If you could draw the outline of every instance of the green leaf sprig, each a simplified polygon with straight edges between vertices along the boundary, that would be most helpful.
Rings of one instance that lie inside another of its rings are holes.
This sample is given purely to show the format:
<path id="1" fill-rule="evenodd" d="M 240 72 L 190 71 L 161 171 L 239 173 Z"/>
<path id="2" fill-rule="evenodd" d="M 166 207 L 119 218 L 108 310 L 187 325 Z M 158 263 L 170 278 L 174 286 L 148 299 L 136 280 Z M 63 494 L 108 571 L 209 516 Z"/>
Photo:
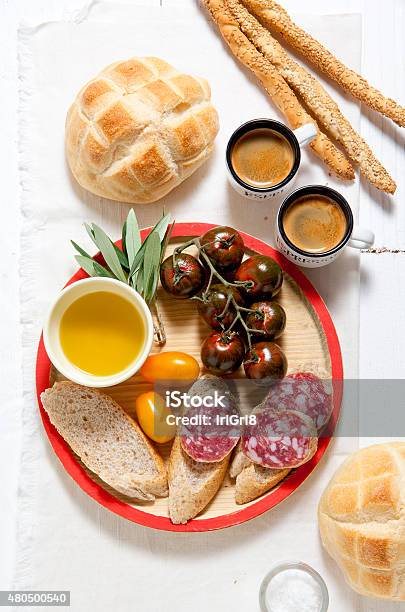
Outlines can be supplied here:
<path id="1" fill-rule="evenodd" d="M 163 259 L 171 234 L 174 225 L 171 221 L 171 214 L 164 214 L 143 242 L 141 236 L 135 211 L 131 208 L 122 229 L 122 250 L 118 248 L 107 234 L 96 224 L 84 224 L 91 239 L 100 251 L 104 259 L 106 266 L 100 264 L 75 242 L 71 241 L 72 245 L 78 253 L 75 257 L 82 269 L 92 277 L 105 277 L 114 278 L 131 286 L 139 292 L 149 305 L 154 301 L 159 278 L 160 265 Z"/>

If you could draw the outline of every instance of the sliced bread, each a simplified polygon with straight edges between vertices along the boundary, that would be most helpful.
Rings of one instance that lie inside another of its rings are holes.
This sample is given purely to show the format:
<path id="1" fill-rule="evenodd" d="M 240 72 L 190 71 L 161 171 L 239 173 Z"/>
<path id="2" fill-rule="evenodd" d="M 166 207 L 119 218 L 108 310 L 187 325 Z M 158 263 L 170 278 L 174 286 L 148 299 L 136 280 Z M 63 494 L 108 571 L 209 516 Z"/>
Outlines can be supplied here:
<path id="1" fill-rule="evenodd" d="M 172 448 L 168 466 L 169 496 L 169 514 L 173 524 L 183 524 L 197 515 L 203 510 L 217 493 L 225 477 L 229 463 L 231 453 L 219 462 L 196 462 L 182 449 L 180 437 L 176 437 Z M 189 390 L 188 396 L 214 397 L 215 392 L 228 397 L 235 405 L 237 400 L 224 380 L 210 375 L 205 375 L 195 382 Z"/>
<path id="2" fill-rule="evenodd" d="M 112 398 L 94 389 L 83 387 L 71 382 L 66 381 L 57 383 L 40 395 L 42 403 L 52 423 L 77 456 L 78 455 L 85 466 L 111 487 L 124 495 L 142 500 L 153 500 L 157 497 L 166 497 L 168 493 L 166 470 L 162 459 L 138 426 Z"/>
<path id="3" fill-rule="evenodd" d="M 183 524 L 197 515 L 205 508 L 218 491 L 225 477 L 229 462 L 229 455 L 219 462 L 215 463 L 209 463 L 197 462 L 192 459 L 182 450 L 180 439 L 176 436 L 169 459 L 168 470 L 169 492 L 169 514 L 173 524 Z"/>
<path id="4" fill-rule="evenodd" d="M 241 443 L 240 441 L 235 449 L 230 468 L 229 473 L 230 478 L 235 478 L 247 467 L 252 463 L 247 456 L 243 452 L 241 448 Z"/>
<path id="5" fill-rule="evenodd" d="M 290 472 L 290 469 L 272 469 L 253 464 L 243 452 L 240 443 L 235 451 L 229 473 L 231 478 L 236 478 L 235 487 L 235 500 L 237 504 L 244 504 L 249 502 L 269 491 L 282 481 Z"/>
<path id="6" fill-rule="evenodd" d="M 263 467 L 252 463 L 247 467 L 244 468 L 236 478 L 235 495 L 235 500 L 237 504 L 244 504 L 253 500 L 274 488 L 278 484 L 292 471 L 289 469 L 272 469 Z"/>

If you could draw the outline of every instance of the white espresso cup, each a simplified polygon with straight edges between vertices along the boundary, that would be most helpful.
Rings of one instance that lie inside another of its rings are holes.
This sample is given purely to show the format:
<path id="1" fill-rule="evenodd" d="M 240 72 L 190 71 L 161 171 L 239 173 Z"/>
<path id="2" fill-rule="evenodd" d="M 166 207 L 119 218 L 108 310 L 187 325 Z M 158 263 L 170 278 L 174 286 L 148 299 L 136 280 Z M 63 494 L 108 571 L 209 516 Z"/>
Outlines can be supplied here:
<path id="1" fill-rule="evenodd" d="M 301 163 L 301 147 L 305 146 L 311 143 L 318 133 L 315 124 L 309 123 L 293 131 L 288 127 L 282 123 L 271 119 L 253 119 L 243 124 L 235 130 L 228 142 L 226 153 L 226 162 L 229 181 L 233 188 L 240 194 L 248 198 L 256 200 L 264 200 L 278 196 L 293 185 Z M 294 157 L 293 167 L 287 176 L 279 183 L 271 187 L 264 188 L 252 186 L 241 179 L 236 172 L 232 163 L 232 152 L 234 147 L 238 140 L 250 132 L 260 129 L 268 129 L 281 135 L 287 140 L 291 147 Z"/>
<path id="2" fill-rule="evenodd" d="M 277 215 L 275 231 L 276 243 L 278 249 L 286 258 L 300 266 L 311 268 L 321 267 L 329 264 L 336 260 L 347 246 L 358 249 L 363 249 L 371 247 L 374 243 L 375 237 L 373 232 L 367 229 L 361 228 L 354 225 L 353 213 L 346 199 L 338 192 L 328 187 L 319 185 L 314 185 L 298 189 L 289 195 L 280 207 Z M 283 222 L 285 214 L 289 207 L 299 199 L 303 197 L 316 195 L 322 196 L 331 200 L 338 204 L 345 216 L 347 225 L 346 231 L 344 237 L 335 247 L 328 251 L 319 253 L 313 253 L 304 251 L 292 243 L 287 236 L 285 231 Z"/>

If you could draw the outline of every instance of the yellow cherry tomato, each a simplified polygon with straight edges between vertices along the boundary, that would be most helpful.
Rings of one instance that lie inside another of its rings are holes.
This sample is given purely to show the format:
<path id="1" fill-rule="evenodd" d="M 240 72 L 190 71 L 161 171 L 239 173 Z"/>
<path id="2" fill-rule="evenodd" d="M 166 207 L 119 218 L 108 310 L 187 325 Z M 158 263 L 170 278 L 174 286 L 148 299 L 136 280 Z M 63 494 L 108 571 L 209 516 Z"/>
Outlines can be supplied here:
<path id="1" fill-rule="evenodd" d="M 174 381 L 193 382 L 199 377 L 200 369 L 198 362 L 192 356 L 182 352 L 173 351 L 169 351 L 149 356 L 140 370 L 140 374 L 148 381 L 152 383 L 159 381 Z"/>
<path id="2" fill-rule="evenodd" d="M 172 414 L 171 410 L 166 406 L 163 397 L 153 391 L 149 391 L 142 394 L 137 397 L 135 403 L 135 408 L 138 421 L 140 426 L 146 435 L 152 440 L 158 443 L 165 443 L 173 439 L 176 432 L 176 428 L 175 424 L 168 424 L 166 418 Z"/>

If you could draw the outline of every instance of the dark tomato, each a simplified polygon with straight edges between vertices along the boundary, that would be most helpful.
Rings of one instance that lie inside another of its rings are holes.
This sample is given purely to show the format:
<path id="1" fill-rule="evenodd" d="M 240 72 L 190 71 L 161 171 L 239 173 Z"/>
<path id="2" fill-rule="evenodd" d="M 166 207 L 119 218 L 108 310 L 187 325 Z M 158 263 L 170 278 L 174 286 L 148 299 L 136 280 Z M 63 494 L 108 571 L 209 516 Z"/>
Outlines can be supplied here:
<path id="1" fill-rule="evenodd" d="M 209 371 L 218 376 L 229 374 L 236 371 L 242 364 L 245 354 L 245 349 L 244 344 L 240 337 L 235 333 L 217 333 L 215 332 L 206 338 L 201 347 L 201 358 L 204 365 Z"/>
<path id="2" fill-rule="evenodd" d="M 175 256 L 175 263 L 173 266 L 173 255 L 166 258 L 161 265 L 160 272 L 160 277 L 162 285 L 165 290 L 176 298 L 181 299 L 189 298 L 197 294 L 203 288 L 205 281 L 205 272 L 203 267 L 196 258 L 190 255 L 181 253 Z"/>
<path id="3" fill-rule="evenodd" d="M 246 318 L 246 323 L 251 330 L 258 330 L 259 334 L 252 334 L 256 337 L 272 340 L 279 338 L 285 329 L 286 323 L 286 314 L 281 305 L 274 301 L 267 302 L 257 302 L 250 306 L 251 310 L 256 311 L 253 313 L 249 313 Z"/>
<path id="4" fill-rule="evenodd" d="M 230 303 L 224 315 L 220 317 L 227 305 L 229 295 L 232 294 L 237 304 L 243 306 L 243 299 L 240 293 L 236 288 L 220 284 L 211 286 L 210 290 L 202 295 L 202 301 L 198 302 L 198 312 L 208 325 L 214 329 L 221 330 L 225 330 L 229 328 L 236 316 L 234 304 Z"/>
<path id="5" fill-rule="evenodd" d="M 270 300 L 280 291 L 283 281 L 283 273 L 279 265 L 270 257 L 262 255 L 254 255 L 242 263 L 235 275 L 235 280 L 244 282 L 249 281 L 251 286 L 243 287 L 243 292 L 250 301 L 265 300 Z"/>
<path id="6" fill-rule="evenodd" d="M 242 238 L 236 230 L 230 227 L 224 226 L 220 226 L 210 230 L 203 235 L 200 240 L 201 246 L 204 252 L 209 258 L 216 269 L 220 272 L 231 272 L 237 269 L 240 265 L 242 261 L 244 253 L 244 243 Z"/>
<path id="7" fill-rule="evenodd" d="M 254 380 L 258 384 L 265 386 L 270 385 L 284 378 L 286 374 L 288 366 L 287 358 L 282 350 L 277 344 L 270 342 L 259 342 L 254 344 L 251 350 L 247 354 L 244 361 L 244 368 L 247 378 Z"/>

